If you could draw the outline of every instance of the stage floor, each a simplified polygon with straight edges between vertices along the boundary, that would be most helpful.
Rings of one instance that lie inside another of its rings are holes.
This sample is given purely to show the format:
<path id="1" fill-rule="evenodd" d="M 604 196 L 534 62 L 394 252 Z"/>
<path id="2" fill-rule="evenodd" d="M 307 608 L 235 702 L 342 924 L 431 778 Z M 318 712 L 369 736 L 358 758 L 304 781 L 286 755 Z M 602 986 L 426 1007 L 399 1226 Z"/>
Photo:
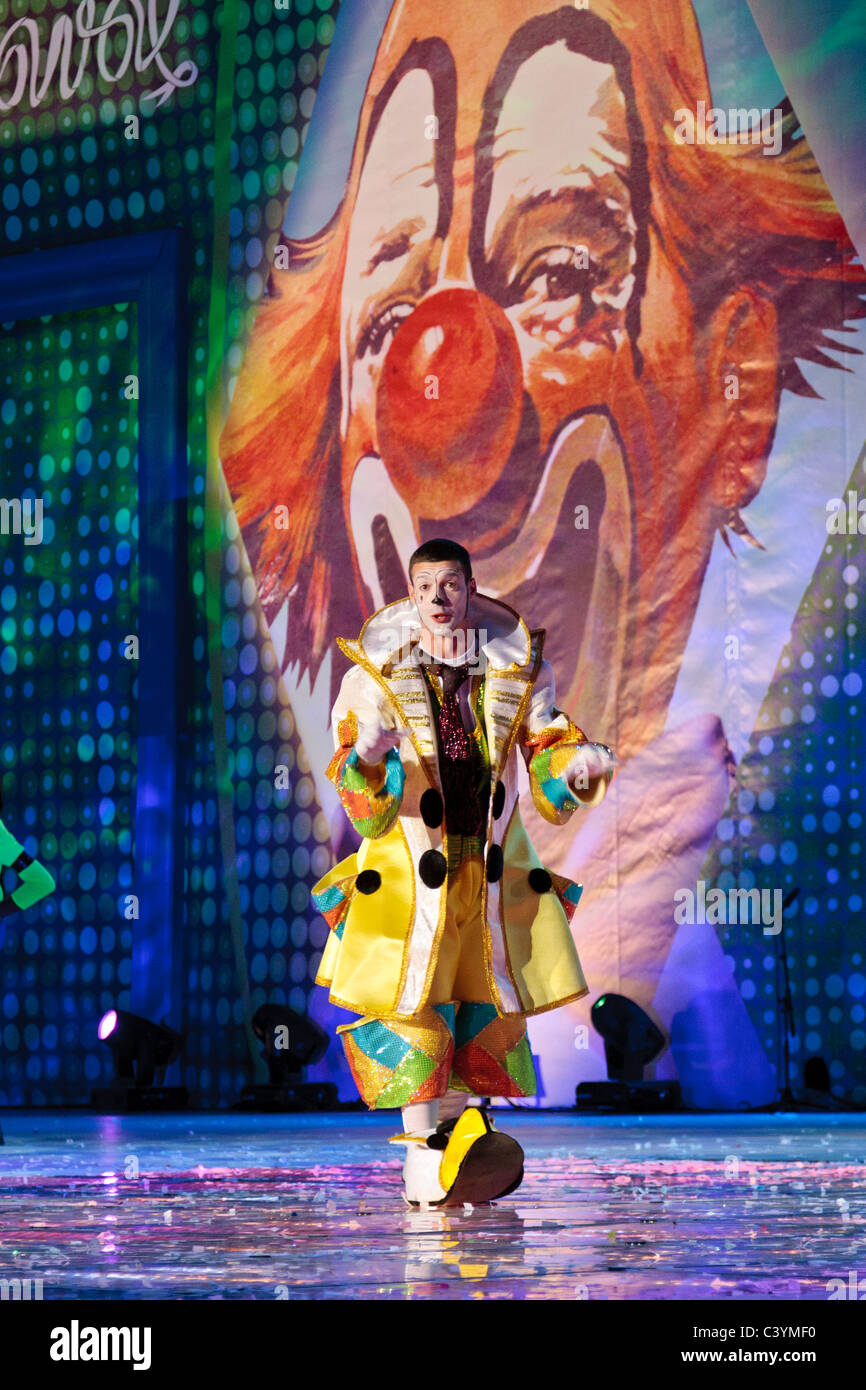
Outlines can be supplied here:
<path id="1" fill-rule="evenodd" d="M 411 1210 L 401 1200 L 402 1149 L 386 1143 L 400 1128 L 392 1112 L 275 1116 L 199 1113 L 113 1118 L 80 1111 L 1 1111 L 5 1145 L 0 1148 L 0 1279 L 42 1280 L 43 1299 L 235 1299 L 828 1300 L 830 1280 L 866 1279 L 866 1115 L 607 1117 L 496 1108 L 496 1126 L 518 1139 L 527 1154 L 525 1183 L 507 1199 L 474 1208 Z"/>

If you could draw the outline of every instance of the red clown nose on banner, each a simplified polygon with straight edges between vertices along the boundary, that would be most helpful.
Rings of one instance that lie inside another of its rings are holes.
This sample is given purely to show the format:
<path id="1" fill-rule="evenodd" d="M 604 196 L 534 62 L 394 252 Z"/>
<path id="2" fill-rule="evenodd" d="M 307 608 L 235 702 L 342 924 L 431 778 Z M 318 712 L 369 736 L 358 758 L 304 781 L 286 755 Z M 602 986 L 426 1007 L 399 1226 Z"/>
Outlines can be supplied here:
<path id="1" fill-rule="evenodd" d="M 514 334 L 502 309 L 488 297 L 472 289 L 456 287 L 435 292 L 420 303 L 397 331 L 384 363 L 378 391 L 376 415 L 379 451 L 399 493 L 415 516 L 446 518 L 468 509 L 491 489 L 502 473 L 517 436 L 522 402 L 522 367 Z"/>

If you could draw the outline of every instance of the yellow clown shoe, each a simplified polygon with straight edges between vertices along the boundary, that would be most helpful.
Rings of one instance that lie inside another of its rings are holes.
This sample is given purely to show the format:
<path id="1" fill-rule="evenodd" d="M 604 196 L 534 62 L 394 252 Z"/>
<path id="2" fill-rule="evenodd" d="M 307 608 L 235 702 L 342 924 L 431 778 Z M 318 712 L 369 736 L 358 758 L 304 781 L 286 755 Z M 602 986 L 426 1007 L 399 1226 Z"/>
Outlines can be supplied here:
<path id="1" fill-rule="evenodd" d="M 484 1108 L 468 1105 L 459 1118 L 440 1122 L 435 1130 L 392 1136 L 390 1142 L 408 1144 L 403 1171 L 405 1201 L 414 1206 L 423 1202 L 441 1207 L 488 1202 L 516 1190 L 523 1178 L 523 1150 L 516 1140 L 499 1132 Z"/>

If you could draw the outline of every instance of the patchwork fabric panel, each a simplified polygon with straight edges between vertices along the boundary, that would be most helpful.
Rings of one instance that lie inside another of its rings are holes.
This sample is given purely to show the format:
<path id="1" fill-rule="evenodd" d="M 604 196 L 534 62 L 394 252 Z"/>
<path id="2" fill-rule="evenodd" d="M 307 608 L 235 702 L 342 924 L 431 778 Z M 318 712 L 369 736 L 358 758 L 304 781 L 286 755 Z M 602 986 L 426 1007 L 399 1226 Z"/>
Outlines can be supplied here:
<path id="1" fill-rule="evenodd" d="M 567 730 L 554 727 L 544 730 L 528 739 L 527 744 L 535 749 L 529 764 L 530 787 L 534 803 L 540 814 L 550 821 L 551 816 L 568 816 L 578 804 L 572 794 L 564 775 L 572 758 L 580 744 L 587 741 L 584 732 L 570 721 Z"/>
<path id="2" fill-rule="evenodd" d="M 571 921 L 583 891 L 583 885 L 575 883 L 557 874 L 550 873 L 553 888 L 565 911 L 568 920 Z"/>
<path id="3" fill-rule="evenodd" d="M 449 1087 L 478 1095 L 495 1096 L 526 1097 L 536 1095 L 537 1081 L 524 1017 L 503 1018 L 498 1015 L 494 1005 L 482 1002 L 461 1002 L 458 1007 L 455 1029 L 455 1048 Z"/>
<path id="4" fill-rule="evenodd" d="M 329 927 L 339 939 L 342 939 L 346 916 L 352 895 L 352 891 L 356 876 L 352 876 L 319 892 L 311 891 L 311 899 L 317 911 L 325 918 Z"/>
<path id="5" fill-rule="evenodd" d="M 352 711 L 341 723 L 338 730 L 341 746 L 328 765 L 327 775 L 337 788 L 341 802 L 352 825 L 363 838 L 378 838 L 389 829 L 398 815 L 405 783 L 405 774 L 398 750 L 390 749 L 379 768 L 384 767 L 384 773 L 379 772 L 375 780 L 369 780 L 359 766 L 354 744 L 357 737 L 357 720 Z"/>
<path id="6" fill-rule="evenodd" d="M 396 1108 L 441 1097 L 447 1088 L 454 1051 L 455 1003 L 426 1006 L 414 1020 L 387 1020 L 364 1018 L 340 1031 L 348 1063 L 361 1097 L 369 1108 Z"/>

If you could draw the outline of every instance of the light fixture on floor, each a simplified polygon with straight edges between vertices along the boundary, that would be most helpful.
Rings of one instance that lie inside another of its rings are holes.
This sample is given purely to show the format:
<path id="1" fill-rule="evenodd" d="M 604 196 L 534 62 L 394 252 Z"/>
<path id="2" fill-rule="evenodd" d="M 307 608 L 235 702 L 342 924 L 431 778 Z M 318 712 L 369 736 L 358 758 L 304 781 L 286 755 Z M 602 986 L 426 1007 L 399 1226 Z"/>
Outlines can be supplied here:
<path id="1" fill-rule="evenodd" d="M 337 1104 L 337 1087 L 331 1083 L 308 1083 L 303 1080 L 304 1069 L 320 1060 L 326 1052 L 329 1041 L 327 1033 L 312 1020 L 281 1004 L 265 1004 L 258 1009 L 252 1019 L 253 1032 L 263 1042 L 263 1056 L 268 1066 L 269 1080 L 265 1085 L 245 1085 L 235 1109 L 293 1111 L 335 1108 Z"/>
<path id="2" fill-rule="evenodd" d="M 91 1094 L 91 1105 L 104 1113 L 177 1109 L 185 1108 L 189 1098 L 186 1086 L 165 1086 L 165 1075 L 168 1065 L 179 1057 L 184 1042 L 180 1034 L 163 1023 L 157 1023 L 125 1011 L 112 1009 L 104 1014 L 98 1026 L 98 1038 L 110 1048 L 113 1055 L 115 1075 L 109 1086 L 94 1089 Z"/>
<path id="3" fill-rule="evenodd" d="M 665 1036 L 644 1010 L 626 996 L 606 992 L 593 1004 L 590 1015 L 593 1025 L 604 1041 L 608 1080 L 603 1082 L 583 1082 L 576 1088 L 576 1104 L 579 1109 L 618 1111 L 669 1110 L 682 1108 L 681 1086 L 675 1081 L 647 1081 L 643 1079 L 644 1068 L 661 1054 L 666 1044 Z"/>

